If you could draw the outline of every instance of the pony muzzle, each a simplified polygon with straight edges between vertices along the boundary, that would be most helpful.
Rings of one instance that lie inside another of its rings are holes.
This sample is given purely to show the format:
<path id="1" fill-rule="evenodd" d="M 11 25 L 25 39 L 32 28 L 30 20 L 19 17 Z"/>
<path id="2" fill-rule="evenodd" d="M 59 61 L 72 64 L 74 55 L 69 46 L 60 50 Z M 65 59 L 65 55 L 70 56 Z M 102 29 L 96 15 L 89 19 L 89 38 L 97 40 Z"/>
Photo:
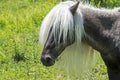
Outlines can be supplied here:
<path id="1" fill-rule="evenodd" d="M 49 55 L 42 55 L 41 57 L 41 61 L 43 65 L 48 67 L 54 65 L 55 64 L 55 60 Z"/>

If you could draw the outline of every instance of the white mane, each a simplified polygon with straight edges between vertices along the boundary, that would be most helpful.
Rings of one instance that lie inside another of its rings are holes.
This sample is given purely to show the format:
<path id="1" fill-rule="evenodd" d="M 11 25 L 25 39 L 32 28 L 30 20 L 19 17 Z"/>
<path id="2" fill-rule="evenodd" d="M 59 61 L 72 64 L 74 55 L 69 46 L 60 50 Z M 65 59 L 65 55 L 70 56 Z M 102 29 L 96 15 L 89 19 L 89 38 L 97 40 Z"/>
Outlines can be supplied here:
<path id="1" fill-rule="evenodd" d="M 40 29 L 40 41 L 42 45 L 44 45 L 46 40 L 49 33 L 49 31 L 51 28 L 52 27 L 53 27 L 54 35 L 58 36 L 57 33 L 58 33 L 58 29 L 60 29 L 59 36 L 60 39 L 62 32 L 63 34 L 63 40 L 65 40 L 67 36 L 68 31 L 69 32 L 68 37 L 71 39 L 73 39 L 74 34 L 73 32 L 75 31 L 73 31 L 75 28 L 76 35 L 76 39 L 77 43 L 79 41 L 80 43 L 83 34 L 84 34 L 83 20 L 82 15 L 79 9 L 78 9 L 76 14 L 75 14 L 73 18 L 73 15 L 71 13 L 69 8 L 75 3 L 71 1 L 66 1 L 68 2 L 62 2 L 54 7 L 48 14 L 43 21 Z"/>
<path id="2" fill-rule="evenodd" d="M 68 47 L 63 51 L 59 57 L 60 60 L 57 62 L 57 66 L 60 65 L 63 69 L 67 70 L 68 74 L 69 72 L 71 73 L 79 76 L 82 72 L 87 70 L 89 66 L 90 69 L 90 65 L 93 63 L 94 59 L 94 53 L 89 46 L 83 43 L 82 42 L 81 40 L 84 35 L 85 35 L 83 23 L 83 17 L 81 12 L 78 8 L 74 16 L 72 15 L 70 11 L 70 7 L 76 3 L 72 1 L 65 1 L 67 2 L 62 2 L 55 6 L 47 15 L 44 19 L 41 26 L 40 31 L 40 39 L 39 39 L 41 44 L 44 45 L 48 36 L 49 32 L 52 26 L 52 30 L 54 31 L 54 35 L 56 36 L 58 32 L 58 29 L 60 29 L 59 36 L 60 39 L 62 32 L 63 34 L 63 38 L 64 42 L 67 36 L 68 31 L 69 32 L 68 36 L 72 41 L 73 36 L 75 36 L 75 40 L 75 43 L 72 45 Z M 75 35 L 74 35 L 73 31 L 74 32 L 73 30 L 75 30 Z M 91 54 L 92 52 L 92 56 Z"/>
<path id="3" fill-rule="evenodd" d="M 59 36 L 60 39 L 62 32 L 63 34 L 63 39 L 64 41 L 66 37 L 68 32 L 69 32 L 68 38 L 69 37 L 71 39 L 72 39 L 74 35 L 73 31 L 75 28 L 75 32 L 76 42 L 81 42 L 81 39 L 83 35 L 85 35 L 83 23 L 83 18 L 82 14 L 80 10 L 80 8 L 95 10 L 96 12 L 107 13 L 109 14 L 107 15 L 112 14 L 116 14 L 116 11 L 117 13 L 120 9 L 120 8 L 110 9 L 101 8 L 101 9 L 91 6 L 88 3 L 88 5 L 80 3 L 79 8 L 77 10 L 75 15 L 73 16 L 71 13 L 69 8 L 76 3 L 72 1 L 65 1 L 67 2 L 62 2 L 55 6 L 47 15 L 44 19 L 41 26 L 40 31 L 40 39 L 39 39 L 41 44 L 44 45 L 48 36 L 49 32 L 51 28 L 52 27 L 53 27 L 54 35 L 57 36 L 58 36 L 57 33 L 58 33 L 58 29 L 60 29 Z"/>

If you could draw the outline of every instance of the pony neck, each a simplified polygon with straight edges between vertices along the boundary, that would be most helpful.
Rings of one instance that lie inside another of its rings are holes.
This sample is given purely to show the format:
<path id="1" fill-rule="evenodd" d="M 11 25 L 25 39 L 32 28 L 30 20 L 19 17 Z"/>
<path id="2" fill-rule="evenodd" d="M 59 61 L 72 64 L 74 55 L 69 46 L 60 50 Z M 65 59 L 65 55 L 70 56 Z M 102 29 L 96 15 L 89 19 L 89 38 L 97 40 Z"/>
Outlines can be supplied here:
<path id="1" fill-rule="evenodd" d="M 120 15 L 119 11 L 115 10 L 108 10 L 95 8 L 87 7 L 80 7 L 81 11 L 83 15 L 84 21 L 83 20 L 84 24 L 84 28 L 86 36 L 85 37 L 86 42 L 95 49 L 101 52 L 105 53 L 110 52 L 111 46 L 110 48 L 109 39 L 108 37 L 112 36 L 109 34 L 112 28 L 116 26 L 114 25 L 119 18 L 120 21 L 119 15 L 120 17 Z M 108 48 L 110 49 L 106 49 L 106 47 Z M 107 50 L 102 50 L 105 49 Z"/>

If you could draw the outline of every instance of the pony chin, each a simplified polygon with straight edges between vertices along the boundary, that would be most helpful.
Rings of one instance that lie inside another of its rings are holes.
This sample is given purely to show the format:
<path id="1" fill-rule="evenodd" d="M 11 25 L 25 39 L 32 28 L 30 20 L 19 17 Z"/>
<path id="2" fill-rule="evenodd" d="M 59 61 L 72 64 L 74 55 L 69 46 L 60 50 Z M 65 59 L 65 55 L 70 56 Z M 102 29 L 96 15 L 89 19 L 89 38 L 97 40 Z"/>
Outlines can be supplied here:
<path id="1" fill-rule="evenodd" d="M 83 78 L 83 75 L 87 75 L 87 78 L 91 76 L 86 74 L 90 73 L 90 69 L 91 71 L 92 69 L 95 65 L 97 57 L 98 57 L 96 53 L 94 53 L 95 51 L 89 46 L 87 44 L 81 43 L 81 46 L 79 43 L 79 45 L 76 43 L 74 43 L 74 44 L 66 48 L 61 54 L 58 58 L 58 60 L 55 65 L 56 68 L 60 68 L 61 69 L 71 76 L 71 75 L 76 77 L 80 79 Z"/>

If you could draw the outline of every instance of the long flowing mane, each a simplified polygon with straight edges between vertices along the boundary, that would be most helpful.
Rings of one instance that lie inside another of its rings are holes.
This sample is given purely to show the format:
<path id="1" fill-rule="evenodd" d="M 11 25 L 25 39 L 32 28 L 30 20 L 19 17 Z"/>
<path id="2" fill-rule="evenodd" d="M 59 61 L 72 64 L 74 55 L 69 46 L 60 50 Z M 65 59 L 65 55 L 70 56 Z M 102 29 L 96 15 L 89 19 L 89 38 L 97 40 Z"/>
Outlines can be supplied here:
<path id="1" fill-rule="evenodd" d="M 70 1 L 66 1 L 68 2 L 62 2 L 54 7 L 48 14 L 43 21 L 42 26 L 41 24 L 40 35 L 40 40 L 42 45 L 44 45 L 50 30 L 52 28 L 54 32 L 55 38 L 58 32 L 58 29 L 60 29 L 60 32 L 59 37 L 61 37 L 62 32 L 63 34 L 63 39 L 64 41 L 66 37 L 68 32 L 69 32 L 69 35 L 68 35 L 71 40 L 74 35 L 73 30 L 75 30 L 75 38 L 76 40 L 74 44 L 66 48 L 65 51 L 63 51 L 59 58 L 60 59 L 57 63 L 56 66 L 57 64 L 57 68 L 59 64 L 60 69 L 61 67 L 66 70 L 67 70 L 68 73 L 77 73 L 74 75 L 80 74 L 84 71 L 83 70 L 87 69 L 89 67 L 86 67 L 91 65 L 87 63 L 91 63 L 92 64 L 91 58 L 92 58 L 92 60 L 95 58 L 91 57 L 91 52 L 91 51 L 89 46 L 82 43 L 81 42 L 83 35 L 85 35 L 83 24 L 83 17 L 81 12 L 80 9 L 78 9 L 76 15 L 75 13 L 74 18 L 72 15 L 69 9 L 70 6 L 74 4 L 74 2 Z M 93 52 L 92 54 L 94 54 Z"/>
<path id="2" fill-rule="evenodd" d="M 82 15 L 79 9 L 77 10 L 77 14 L 73 15 L 75 16 L 73 17 L 69 9 L 70 6 L 74 4 L 74 2 L 70 1 L 66 1 L 68 2 L 62 2 L 54 7 L 48 14 L 43 21 L 42 26 L 41 24 L 40 35 L 40 40 L 43 45 L 44 45 L 45 42 L 49 33 L 49 30 L 52 28 L 54 32 L 55 37 L 59 35 L 56 34 L 59 32 L 58 30 L 60 29 L 59 38 L 60 37 L 61 37 L 62 32 L 63 34 L 63 39 L 64 41 L 67 35 L 67 33 L 69 33 L 68 36 L 71 40 L 72 39 L 74 35 L 74 31 L 72 30 L 75 30 L 76 40 L 77 42 L 81 42 L 82 35 L 84 35 L 84 33 L 83 20 Z"/>
<path id="3" fill-rule="evenodd" d="M 110 14 L 112 12 L 114 14 L 120 9 L 112 9 L 114 10 L 108 9 L 100 9 L 93 7 L 92 7 L 88 5 L 84 5 L 81 3 L 78 8 L 74 16 L 71 13 L 69 9 L 75 2 L 71 1 L 65 1 L 67 2 L 62 2 L 55 6 L 47 15 L 44 19 L 41 26 L 40 31 L 40 39 L 39 39 L 41 44 L 44 45 L 46 41 L 49 34 L 50 29 L 52 29 L 55 37 L 59 36 L 59 38 L 60 38 L 63 33 L 63 39 L 65 42 L 66 37 L 69 37 L 71 41 L 72 40 L 74 35 L 75 37 L 75 43 L 65 49 L 59 57 L 59 60 L 56 65 L 58 68 L 58 65 L 64 69 L 68 71 L 67 72 L 75 75 L 78 76 L 83 73 L 87 71 L 89 68 L 93 67 L 95 62 L 96 62 L 97 54 L 94 54 L 94 50 L 92 50 L 92 48 L 83 42 L 82 43 L 82 39 L 85 35 L 86 37 L 86 32 L 85 34 L 83 23 L 84 25 L 84 17 L 82 13 L 81 9 L 85 8 L 88 9 L 93 9 L 94 11 L 103 13 L 104 12 Z M 75 35 L 74 33 L 75 31 Z M 67 34 L 68 32 L 68 36 Z M 59 35 L 58 34 L 59 32 Z"/>

